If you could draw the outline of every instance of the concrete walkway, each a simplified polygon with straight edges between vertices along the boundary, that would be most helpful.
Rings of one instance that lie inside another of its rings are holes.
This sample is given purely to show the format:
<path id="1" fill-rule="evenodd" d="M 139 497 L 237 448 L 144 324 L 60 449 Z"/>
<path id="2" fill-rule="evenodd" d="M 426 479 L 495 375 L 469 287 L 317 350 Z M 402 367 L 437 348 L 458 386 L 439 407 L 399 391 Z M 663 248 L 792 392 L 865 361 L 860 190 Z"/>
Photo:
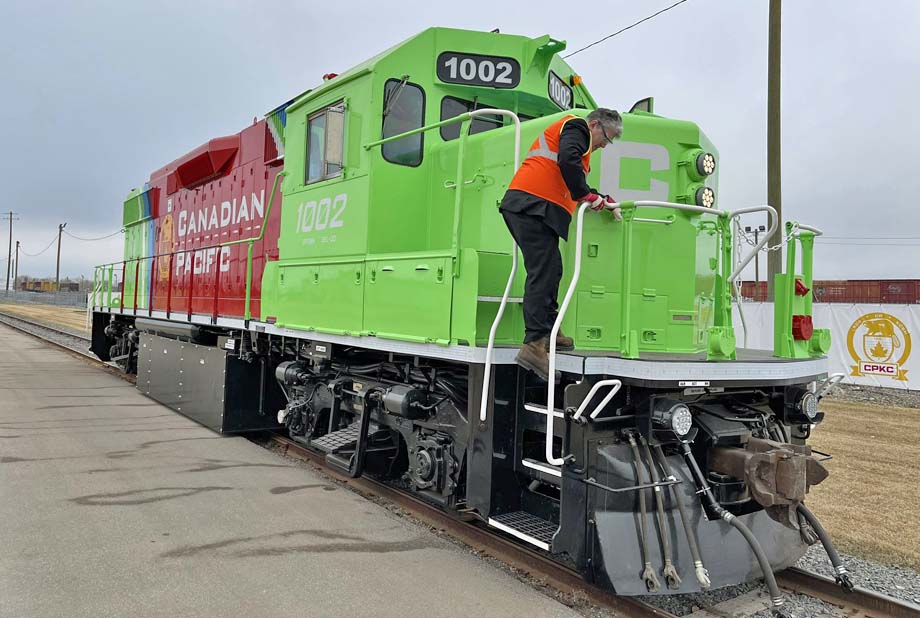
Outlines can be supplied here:
<path id="1" fill-rule="evenodd" d="M 348 491 L 241 438 L 221 437 L 140 395 L 130 384 L 73 356 L 0 325 L 0 616 L 7 618 L 244 617 L 248 618 L 319 617 L 573 617 L 578 614 L 455 546 Z"/>

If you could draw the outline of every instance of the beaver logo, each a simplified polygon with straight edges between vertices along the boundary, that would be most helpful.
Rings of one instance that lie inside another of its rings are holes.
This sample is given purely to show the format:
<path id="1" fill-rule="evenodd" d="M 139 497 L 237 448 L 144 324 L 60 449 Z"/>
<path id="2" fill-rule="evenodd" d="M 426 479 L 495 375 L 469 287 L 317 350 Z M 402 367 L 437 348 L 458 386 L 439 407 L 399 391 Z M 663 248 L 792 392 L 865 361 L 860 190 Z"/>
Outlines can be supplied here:
<path id="1" fill-rule="evenodd" d="M 174 225 L 171 211 L 165 215 L 162 219 L 156 253 L 160 256 L 156 260 L 157 264 L 158 278 L 161 281 L 165 281 L 169 278 L 170 260 L 168 254 L 174 250 L 173 231 Z"/>
<path id="2" fill-rule="evenodd" d="M 857 364 L 852 366 L 851 376 L 879 375 L 906 382 L 907 369 L 902 369 L 911 352 L 911 338 L 906 326 L 893 315 L 878 312 L 863 315 L 852 324 L 849 330 L 847 340 L 849 353 Z M 861 344 L 857 353 L 857 342 Z M 890 362 L 896 358 L 896 362 Z"/>

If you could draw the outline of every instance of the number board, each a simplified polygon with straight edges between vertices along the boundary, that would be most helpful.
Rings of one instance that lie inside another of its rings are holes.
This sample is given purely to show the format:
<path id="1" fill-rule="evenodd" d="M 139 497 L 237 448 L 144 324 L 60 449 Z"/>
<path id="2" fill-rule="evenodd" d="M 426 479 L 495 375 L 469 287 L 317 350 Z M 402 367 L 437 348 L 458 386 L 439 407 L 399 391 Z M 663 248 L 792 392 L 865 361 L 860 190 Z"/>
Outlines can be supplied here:
<path id="1" fill-rule="evenodd" d="M 514 88 L 519 85 L 521 76 L 520 64 L 513 58 L 453 52 L 443 52 L 437 58 L 437 76 L 443 82 L 492 87 L 497 88 Z"/>
<path id="2" fill-rule="evenodd" d="M 573 91 L 569 85 L 552 71 L 550 71 L 548 82 L 548 95 L 553 102 L 563 110 L 567 110 L 573 108 Z"/>

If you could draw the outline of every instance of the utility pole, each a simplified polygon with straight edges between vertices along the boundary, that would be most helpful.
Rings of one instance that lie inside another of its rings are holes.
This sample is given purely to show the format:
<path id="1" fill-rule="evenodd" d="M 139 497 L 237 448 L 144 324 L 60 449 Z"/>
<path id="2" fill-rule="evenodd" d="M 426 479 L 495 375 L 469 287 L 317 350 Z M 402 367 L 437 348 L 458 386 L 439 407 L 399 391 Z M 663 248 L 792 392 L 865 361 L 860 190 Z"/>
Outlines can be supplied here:
<path id="1" fill-rule="evenodd" d="M 16 241 L 15 260 L 14 272 L 13 281 L 13 288 L 15 293 L 18 277 L 18 271 L 19 257 L 20 241 L 18 240 Z"/>
<path id="2" fill-rule="evenodd" d="M 779 225 L 767 244 L 772 248 L 780 245 L 783 233 L 781 178 L 781 0 L 769 0 L 768 69 L 767 134 L 767 203 L 775 208 Z M 782 250 L 768 251 L 768 272 L 767 279 L 768 301 L 774 301 L 774 276 L 782 271 Z"/>
<path id="3" fill-rule="evenodd" d="M 6 291 L 9 292 L 9 282 L 11 270 L 12 246 L 12 225 L 14 220 L 18 220 L 18 217 L 14 217 L 17 213 L 10 211 L 4 215 L 9 221 L 9 244 L 7 265 L 6 284 Z"/>
<path id="4" fill-rule="evenodd" d="M 60 291 L 59 284 L 60 264 L 60 260 L 61 238 L 63 229 L 66 227 L 67 223 L 59 224 L 58 240 L 57 245 L 57 257 L 56 276 L 56 280 L 55 291 L 58 292 Z"/>

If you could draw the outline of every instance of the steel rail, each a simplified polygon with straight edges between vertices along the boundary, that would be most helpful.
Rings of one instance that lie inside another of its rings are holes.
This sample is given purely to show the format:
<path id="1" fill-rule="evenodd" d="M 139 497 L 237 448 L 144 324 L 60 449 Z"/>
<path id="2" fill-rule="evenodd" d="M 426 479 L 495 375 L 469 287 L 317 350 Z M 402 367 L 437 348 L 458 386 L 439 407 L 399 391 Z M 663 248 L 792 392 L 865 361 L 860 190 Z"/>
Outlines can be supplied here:
<path id="1" fill-rule="evenodd" d="M 848 593 L 842 590 L 831 577 L 792 567 L 775 574 L 778 584 L 786 590 L 816 598 L 845 609 L 852 609 L 872 618 L 920 618 L 920 606 L 916 604 L 857 586 L 853 591 Z"/>

